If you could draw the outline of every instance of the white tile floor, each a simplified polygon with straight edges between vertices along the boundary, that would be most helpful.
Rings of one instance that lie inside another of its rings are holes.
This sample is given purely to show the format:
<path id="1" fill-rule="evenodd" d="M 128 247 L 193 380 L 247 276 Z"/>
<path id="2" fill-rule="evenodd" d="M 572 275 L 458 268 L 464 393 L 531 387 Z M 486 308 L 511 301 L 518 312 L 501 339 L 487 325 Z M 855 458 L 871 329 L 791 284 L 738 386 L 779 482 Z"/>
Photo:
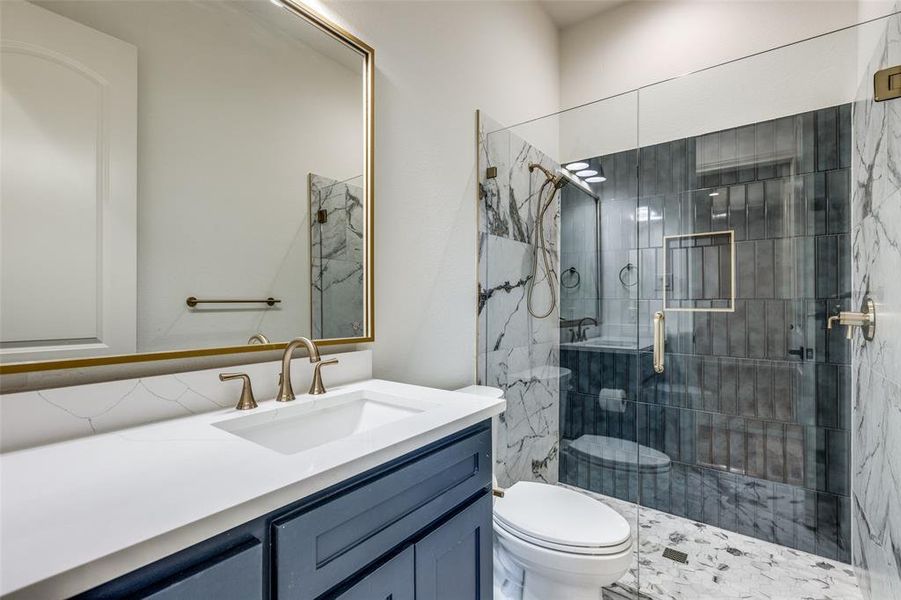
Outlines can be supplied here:
<path id="1" fill-rule="evenodd" d="M 634 504 L 576 488 L 570 488 L 603 501 L 624 516 L 638 532 L 637 562 L 623 579 L 604 594 L 605 600 L 741 600 L 862 600 L 853 570 L 849 565 L 651 509 L 642 507 L 638 518 Z M 688 564 L 681 564 L 661 556 L 667 546 L 688 554 Z"/>

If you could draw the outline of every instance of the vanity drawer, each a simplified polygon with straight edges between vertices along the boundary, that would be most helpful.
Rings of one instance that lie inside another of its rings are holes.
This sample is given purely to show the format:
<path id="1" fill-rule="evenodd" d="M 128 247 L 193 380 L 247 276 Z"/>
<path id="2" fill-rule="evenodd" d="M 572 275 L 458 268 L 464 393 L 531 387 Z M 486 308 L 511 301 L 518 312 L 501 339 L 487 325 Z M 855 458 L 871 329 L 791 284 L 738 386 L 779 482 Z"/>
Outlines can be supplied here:
<path id="1" fill-rule="evenodd" d="M 461 504 L 491 483 L 491 429 L 483 430 L 400 467 L 377 479 L 368 481 L 336 498 L 273 522 L 274 549 L 275 598 L 311 600 L 357 572 Z"/>

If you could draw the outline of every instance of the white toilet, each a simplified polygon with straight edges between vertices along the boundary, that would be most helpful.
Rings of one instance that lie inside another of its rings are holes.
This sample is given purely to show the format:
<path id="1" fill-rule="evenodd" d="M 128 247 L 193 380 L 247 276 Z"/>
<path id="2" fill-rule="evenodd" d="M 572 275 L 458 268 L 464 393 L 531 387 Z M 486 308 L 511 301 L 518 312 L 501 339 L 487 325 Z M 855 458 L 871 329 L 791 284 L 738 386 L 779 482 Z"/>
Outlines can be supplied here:
<path id="1" fill-rule="evenodd" d="M 495 560 L 496 600 L 518 600 L 520 593 L 523 600 L 598 600 L 601 596 L 601 588 L 617 581 L 627 572 L 633 558 L 633 539 L 628 521 L 618 513 L 604 504 L 576 491 L 549 484 L 521 481 L 504 490 L 503 496 L 495 498 L 493 524 L 496 537 Z M 502 397 L 502 390 L 480 386 L 471 386 L 458 391 Z M 503 581 L 505 577 L 521 579 L 513 582 Z"/>

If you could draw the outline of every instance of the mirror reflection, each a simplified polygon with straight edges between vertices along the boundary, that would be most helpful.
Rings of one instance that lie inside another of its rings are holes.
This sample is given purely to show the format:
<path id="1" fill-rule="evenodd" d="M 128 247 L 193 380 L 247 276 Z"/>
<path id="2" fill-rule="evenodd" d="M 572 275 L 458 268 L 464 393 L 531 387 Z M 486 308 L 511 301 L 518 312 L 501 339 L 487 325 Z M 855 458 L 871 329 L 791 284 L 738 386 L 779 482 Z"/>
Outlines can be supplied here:
<path id="1" fill-rule="evenodd" d="M 198 1 L 11 0 L 0 3 L 2 26 L 2 152 L 0 360 L 13 362 L 283 342 L 298 335 L 320 338 L 366 337 L 368 191 L 366 187 L 366 56 L 276 0 Z"/>

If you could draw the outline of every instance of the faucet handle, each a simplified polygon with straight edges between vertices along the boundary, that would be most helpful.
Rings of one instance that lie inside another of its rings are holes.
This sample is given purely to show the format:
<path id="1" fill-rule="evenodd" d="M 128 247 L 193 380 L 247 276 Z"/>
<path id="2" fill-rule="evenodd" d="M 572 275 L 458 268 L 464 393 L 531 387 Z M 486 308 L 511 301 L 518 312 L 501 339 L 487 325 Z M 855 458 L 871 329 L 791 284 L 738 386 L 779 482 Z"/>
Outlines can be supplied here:
<path id="1" fill-rule="evenodd" d="M 340 363 L 338 359 L 330 359 L 328 360 L 321 360 L 315 363 L 314 368 L 313 379 L 308 393 L 312 395 L 318 395 L 326 393 L 327 390 L 323 384 L 321 376 L 321 367 Z"/>
<path id="2" fill-rule="evenodd" d="M 249 376 L 244 373 L 222 373 L 218 375 L 221 382 L 237 379 L 243 379 L 243 384 L 240 398 L 236 406 L 236 410 L 248 410 L 256 408 L 258 406 L 253 394 L 251 381 Z"/>

